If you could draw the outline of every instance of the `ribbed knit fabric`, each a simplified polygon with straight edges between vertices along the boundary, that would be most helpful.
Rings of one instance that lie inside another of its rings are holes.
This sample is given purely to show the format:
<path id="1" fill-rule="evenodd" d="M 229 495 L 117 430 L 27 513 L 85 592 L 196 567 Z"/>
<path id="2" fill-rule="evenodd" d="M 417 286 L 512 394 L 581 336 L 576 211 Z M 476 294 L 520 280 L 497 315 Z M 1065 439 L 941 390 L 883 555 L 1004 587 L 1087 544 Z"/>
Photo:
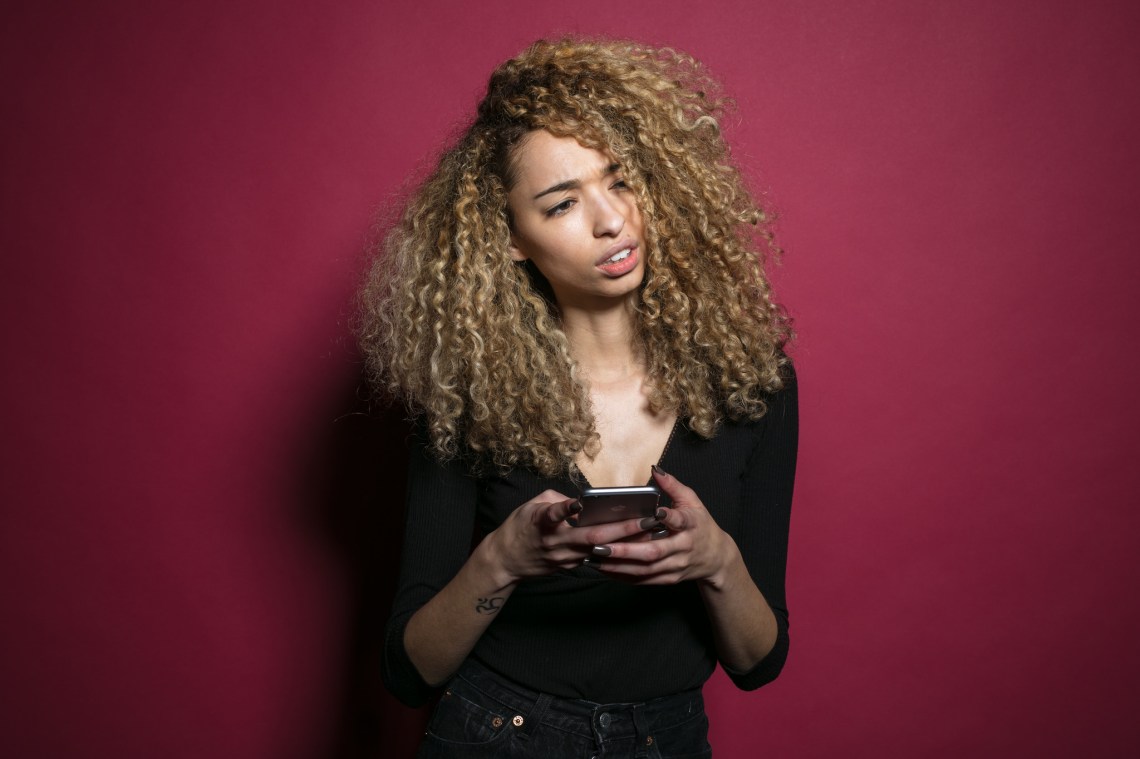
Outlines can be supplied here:
<path id="1" fill-rule="evenodd" d="M 696 585 L 691 582 L 665 587 L 635 587 L 585 567 L 521 582 L 470 654 L 490 670 L 533 690 L 602 703 L 641 702 L 703 685 L 716 665 L 712 631 Z M 712 440 L 703 440 L 679 421 L 658 465 L 695 491 L 719 526 L 735 538 L 750 574 L 777 618 L 778 636 L 774 650 L 752 670 L 739 673 L 726 670 L 737 686 L 750 691 L 777 677 L 788 653 L 788 617 L 785 596 L 785 571 L 798 435 L 797 389 L 794 374 L 783 391 L 769 398 L 769 411 L 759 422 L 725 423 Z M 405 532 L 399 587 L 386 633 L 383 672 L 388 689 L 409 706 L 425 703 L 433 693 L 409 660 L 402 640 L 408 619 L 459 571 L 477 538 L 493 530 L 519 505 L 549 488 L 572 498 L 579 489 L 569 478 L 545 478 L 525 469 L 474 478 L 462 460 L 441 463 L 428 451 L 423 429 L 416 429 L 410 460 Z"/>

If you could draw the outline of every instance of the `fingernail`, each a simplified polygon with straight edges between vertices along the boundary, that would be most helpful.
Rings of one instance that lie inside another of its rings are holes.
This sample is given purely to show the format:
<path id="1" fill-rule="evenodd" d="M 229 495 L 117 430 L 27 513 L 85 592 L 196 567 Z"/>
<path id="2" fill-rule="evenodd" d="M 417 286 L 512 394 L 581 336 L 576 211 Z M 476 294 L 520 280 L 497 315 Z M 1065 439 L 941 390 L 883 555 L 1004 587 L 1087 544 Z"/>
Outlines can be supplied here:
<path id="1" fill-rule="evenodd" d="M 662 528 L 655 530 L 651 533 L 651 540 L 657 540 L 665 538 L 670 535 L 670 531 L 667 528 L 663 527 Z"/>
<path id="2" fill-rule="evenodd" d="M 662 507 L 657 509 L 655 513 L 655 518 L 660 521 L 660 520 L 664 520 L 667 514 L 666 510 Z"/>
<path id="3" fill-rule="evenodd" d="M 577 519 L 573 517 L 569 517 L 564 521 L 572 527 L 577 527 L 579 523 Z"/>
<path id="4" fill-rule="evenodd" d="M 645 530 L 652 529 L 660 525 L 660 521 L 655 517 L 646 517 L 641 520 L 639 524 L 640 529 Z"/>
<path id="5" fill-rule="evenodd" d="M 603 557 L 611 555 L 612 551 L 611 547 L 602 545 L 592 547 L 592 553 L 597 556 Z"/>
<path id="6" fill-rule="evenodd" d="M 580 501 L 574 501 L 569 508 L 570 513 L 575 514 L 579 513 L 584 509 Z"/>
<path id="7" fill-rule="evenodd" d="M 651 467 L 653 472 L 667 476 L 671 476 L 667 472 L 660 467 L 655 464 Z"/>

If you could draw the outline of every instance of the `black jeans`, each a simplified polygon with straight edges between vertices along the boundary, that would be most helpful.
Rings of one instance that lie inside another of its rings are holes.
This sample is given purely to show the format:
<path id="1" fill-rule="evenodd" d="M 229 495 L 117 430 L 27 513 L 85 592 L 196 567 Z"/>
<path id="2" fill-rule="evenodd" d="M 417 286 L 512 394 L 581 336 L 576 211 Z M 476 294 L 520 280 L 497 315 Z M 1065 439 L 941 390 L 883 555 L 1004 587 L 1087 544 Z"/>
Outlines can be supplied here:
<path id="1" fill-rule="evenodd" d="M 643 703 L 627 704 L 599 704 L 583 700 L 559 698 L 527 689 L 494 674 L 470 659 L 463 665 L 448 686 L 432 716 L 417 758 L 445 757 L 472 759 L 480 757 L 542 757 L 574 759 L 707 759 L 713 755 L 707 740 L 708 722 L 699 688 Z"/>

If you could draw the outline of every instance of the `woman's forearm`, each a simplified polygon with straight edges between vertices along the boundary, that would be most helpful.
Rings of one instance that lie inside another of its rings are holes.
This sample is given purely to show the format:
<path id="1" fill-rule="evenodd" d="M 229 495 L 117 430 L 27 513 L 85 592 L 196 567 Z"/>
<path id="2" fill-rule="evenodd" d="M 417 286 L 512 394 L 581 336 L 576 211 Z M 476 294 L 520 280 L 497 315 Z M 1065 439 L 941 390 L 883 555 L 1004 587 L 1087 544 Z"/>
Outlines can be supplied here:
<path id="1" fill-rule="evenodd" d="M 411 617 L 405 629 L 404 643 L 408 656 L 422 677 L 429 685 L 436 686 L 446 681 L 458 668 L 514 590 L 516 583 L 510 581 L 495 559 L 493 541 L 489 535 L 476 548 L 455 577 Z"/>
<path id="2" fill-rule="evenodd" d="M 777 621 L 766 600 L 750 576 L 735 542 L 730 540 L 731 549 L 722 571 L 716 576 L 699 582 L 700 591 L 712 625 L 718 658 L 727 669 L 741 673 L 752 669 L 772 651 L 777 639 Z"/>
<path id="3" fill-rule="evenodd" d="M 582 540 L 565 521 L 577 506 L 576 500 L 548 489 L 517 508 L 504 522 L 481 541 L 455 576 L 427 603 L 413 614 L 405 629 L 404 646 L 406 653 L 424 681 L 433 686 L 441 684 L 455 672 L 512 593 L 520 578 L 547 574 L 578 565 L 588 553 L 589 547 L 576 544 Z"/>

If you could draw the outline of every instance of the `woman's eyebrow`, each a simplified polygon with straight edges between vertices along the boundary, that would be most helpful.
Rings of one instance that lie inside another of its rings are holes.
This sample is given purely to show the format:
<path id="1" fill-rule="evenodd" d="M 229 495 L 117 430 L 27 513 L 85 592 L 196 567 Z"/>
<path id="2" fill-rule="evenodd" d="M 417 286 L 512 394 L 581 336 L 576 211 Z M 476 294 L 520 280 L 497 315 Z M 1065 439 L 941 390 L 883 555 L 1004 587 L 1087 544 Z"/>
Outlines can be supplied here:
<path id="1" fill-rule="evenodd" d="M 576 179 L 571 179 L 553 185 L 535 195 L 533 199 L 536 200 L 546 195 L 580 187 L 580 180 Z M 620 164 L 615 162 L 610 164 L 601 172 L 601 176 L 607 176 L 618 172 L 621 168 Z"/>
<path id="2" fill-rule="evenodd" d="M 580 181 L 576 179 L 561 182 L 550 187 L 540 192 L 533 197 L 536 200 L 546 195 L 570 189 L 577 189 L 580 185 Z"/>

